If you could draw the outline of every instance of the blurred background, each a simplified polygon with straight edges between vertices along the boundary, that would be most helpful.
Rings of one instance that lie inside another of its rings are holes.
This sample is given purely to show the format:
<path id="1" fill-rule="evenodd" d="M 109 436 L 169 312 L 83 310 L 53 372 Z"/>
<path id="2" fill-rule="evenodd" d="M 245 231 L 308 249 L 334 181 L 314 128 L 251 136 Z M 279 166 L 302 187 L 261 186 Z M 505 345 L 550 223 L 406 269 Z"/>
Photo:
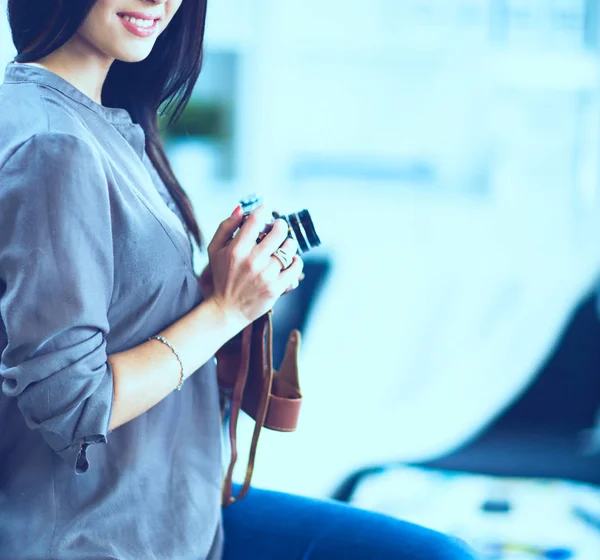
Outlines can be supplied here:
<path id="1" fill-rule="evenodd" d="M 309 208 L 324 245 L 306 255 L 306 281 L 277 305 L 275 352 L 279 361 L 289 329 L 301 328 L 303 336 L 301 381 L 305 399 L 298 429 L 293 435 L 263 431 L 253 481 L 256 486 L 320 497 L 333 497 L 466 538 L 487 559 L 574 558 L 600 560 L 600 308 L 597 289 L 600 264 L 600 0 L 216 0 L 209 3 L 205 66 L 192 101 L 179 123 L 163 129 L 174 168 L 191 197 L 207 238 L 243 196 L 256 191 L 283 214 Z M 242 446 L 237 477 L 242 478 L 253 424 L 245 418 L 240 426 Z M 0 29 L 0 56 L 5 64 L 15 56 L 5 20 Z"/>

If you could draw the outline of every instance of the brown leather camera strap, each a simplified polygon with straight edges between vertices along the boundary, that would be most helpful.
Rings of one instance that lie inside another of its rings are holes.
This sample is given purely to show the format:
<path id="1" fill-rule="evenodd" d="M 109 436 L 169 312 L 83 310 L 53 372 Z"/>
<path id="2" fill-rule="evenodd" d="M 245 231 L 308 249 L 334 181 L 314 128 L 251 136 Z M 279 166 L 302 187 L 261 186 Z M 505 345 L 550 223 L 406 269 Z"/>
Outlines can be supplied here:
<path id="1" fill-rule="evenodd" d="M 243 393 L 246 383 L 249 367 L 253 325 L 249 325 L 242 333 L 241 352 L 238 370 L 231 398 L 229 426 L 229 431 L 231 451 L 231 455 L 229 467 L 223 483 L 223 507 L 235 501 L 232 495 L 233 490 L 232 485 L 233 472 L 237 459 L 237 435 L 236 437 L 237 423 L 242 405 Z"/>
<path id="2" fill-rule="evenodd" d="M 264 426 L 270 399 L 273 380 L 272 349 L 272 326 L 271 313 L 267 313 L 266 320 L 260 320 L 255 323 L 252 334 L 253 340 L 250 359 L 250 375 L 253 367 L 257 377 L 261 373 L 262 384 L 259 391 L 259 400 L 255 417 L 255 425 L 250 446 L 249 457 L 244 481 L 238 496 L 230 499 L 230 504 L 242 498 L 249 492 L 254 467 L 258 442 L 261 431 Z"/>
<path id="3" fill-rule="evenodd" d="M 231 460 L 225 480 L 223 490 L 223 506 L 229 505 L 245 497 L 250 487 L 260 433 L 264 425 L 267 414 L 273 379 L 272 352 L 272 326 L 271 313 L 268 313 L 244 331 L 242 339 L 242 353 L 240 363 L 240 368 L 233 391 L 229 424 L 229 430 L 231 449 Z M 258 405 L 254 417 L 255 423 L 244 482 L 237 496 L 233 496 L 232 481 L 234 468 L 237 461 L 237 439 L 236 435 L 240 409 L 243 405 L 244 390 L 248 379 L 248 375 L 253 375 L 253 379 L 261 379 L 260 385 L 253 388 L 258 397 Z"/>
<path id="4" fill-rule="evenodd" d="M 301 339 L 300 332 L 296 330 L 290 334 L 284 358 L 279 373 L 273 369 L 273 334 L 271 313 L 268 313 L 249 326 L 224 349 L 218 355 L 218 366 L 221 387 L 231 391 L 231 399 L 229 423 L 229 435 L 231 450 L 231 460 L 224 480 L 222 505 L 225 507 L 243 498 L 249 490 L 253 473 L 259 437 L 263 427 L 273 430 L 288 432 L 295 430 L 302 400 L 299 384 L 298 366 L 299 348 Z M 238 495 L 234 497 L 232 480 L 234 468 L 238 458 L 237 443 L 237 426 L 240 410 L 244 410 L 255 422 L 249 453 L 249 457 L 244 482 Z"/>

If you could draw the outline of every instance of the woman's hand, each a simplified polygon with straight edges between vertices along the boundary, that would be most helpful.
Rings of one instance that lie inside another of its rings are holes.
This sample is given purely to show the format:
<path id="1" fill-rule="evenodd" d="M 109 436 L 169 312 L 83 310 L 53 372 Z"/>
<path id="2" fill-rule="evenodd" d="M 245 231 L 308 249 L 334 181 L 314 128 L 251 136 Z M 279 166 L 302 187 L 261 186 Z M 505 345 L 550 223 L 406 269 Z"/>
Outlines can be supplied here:
<path id="1" fill-rule="evenodd" d="M 258 245 L 256 241 L 270 216 L 264 209 L 260 208 L 251 214 L 243 224 L 243 211 L 238 207 L 230 217 L 222 222 L 208 247 L 209 263 L 212 279 L 213 291 L 210 297 L 228 317 L 246 326 L 271 309 L 282 294 L 297 286 L 303 270 L 303 261 L 297 254 L 298 246 L 296 241 L 288 238 L 288 224 L 282 219 L 275 220 L 271 229 Z M 280 246 L 288 255 L 294 255 L 292 264 L 283 271 L 281 263 L 273 254 Z M 210 289 L 209 281 L 202 287 Z M 206 269 L 203 274 L 206 281 Z"/>
<path id="2" fill-rule="evenodd" d="M 212 275 L 212 271 L 209 262 L 204 269 L 198 279 L 202 294 L 204 299 L 208 299 L 213 295 L 214 291 L 214 285 Z M 284 295 L 289 293 L 298 287 L 300 282 L 305 279 L 305 275 L 306 274 L 302 273 L 297 281 L 290 285 L 284 293 Z"/>

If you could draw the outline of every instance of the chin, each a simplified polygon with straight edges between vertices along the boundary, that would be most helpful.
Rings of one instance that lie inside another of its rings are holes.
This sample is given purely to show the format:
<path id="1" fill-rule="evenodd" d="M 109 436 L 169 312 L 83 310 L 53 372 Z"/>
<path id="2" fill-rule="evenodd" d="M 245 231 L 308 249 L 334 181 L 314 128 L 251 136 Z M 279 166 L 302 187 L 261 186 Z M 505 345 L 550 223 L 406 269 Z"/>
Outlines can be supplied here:
<path id="1" fill-rule="evenodd" d="M 152 50 L 153 45 L 141 47 L 134 49 L 124 49 L 119 52 L 115 54 L 114 58 L 123 62 L 131 63 L 135 63 L 140 62 L 146 59 L 150 54 Z"/>

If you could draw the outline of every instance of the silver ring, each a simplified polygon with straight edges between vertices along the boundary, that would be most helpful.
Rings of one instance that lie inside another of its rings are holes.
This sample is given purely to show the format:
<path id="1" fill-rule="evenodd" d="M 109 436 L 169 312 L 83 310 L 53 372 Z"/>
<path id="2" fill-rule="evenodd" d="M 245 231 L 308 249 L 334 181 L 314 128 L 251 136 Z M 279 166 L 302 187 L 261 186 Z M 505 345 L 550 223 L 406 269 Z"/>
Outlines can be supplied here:
<path id="1" fill-rule="evenodd" d="M 282 266 L 282 271 L 290 267 L 294 259 L 290 257 L 286 251 L 279 247 L 273 254 L 272 256 L 278 259 Z"/>

